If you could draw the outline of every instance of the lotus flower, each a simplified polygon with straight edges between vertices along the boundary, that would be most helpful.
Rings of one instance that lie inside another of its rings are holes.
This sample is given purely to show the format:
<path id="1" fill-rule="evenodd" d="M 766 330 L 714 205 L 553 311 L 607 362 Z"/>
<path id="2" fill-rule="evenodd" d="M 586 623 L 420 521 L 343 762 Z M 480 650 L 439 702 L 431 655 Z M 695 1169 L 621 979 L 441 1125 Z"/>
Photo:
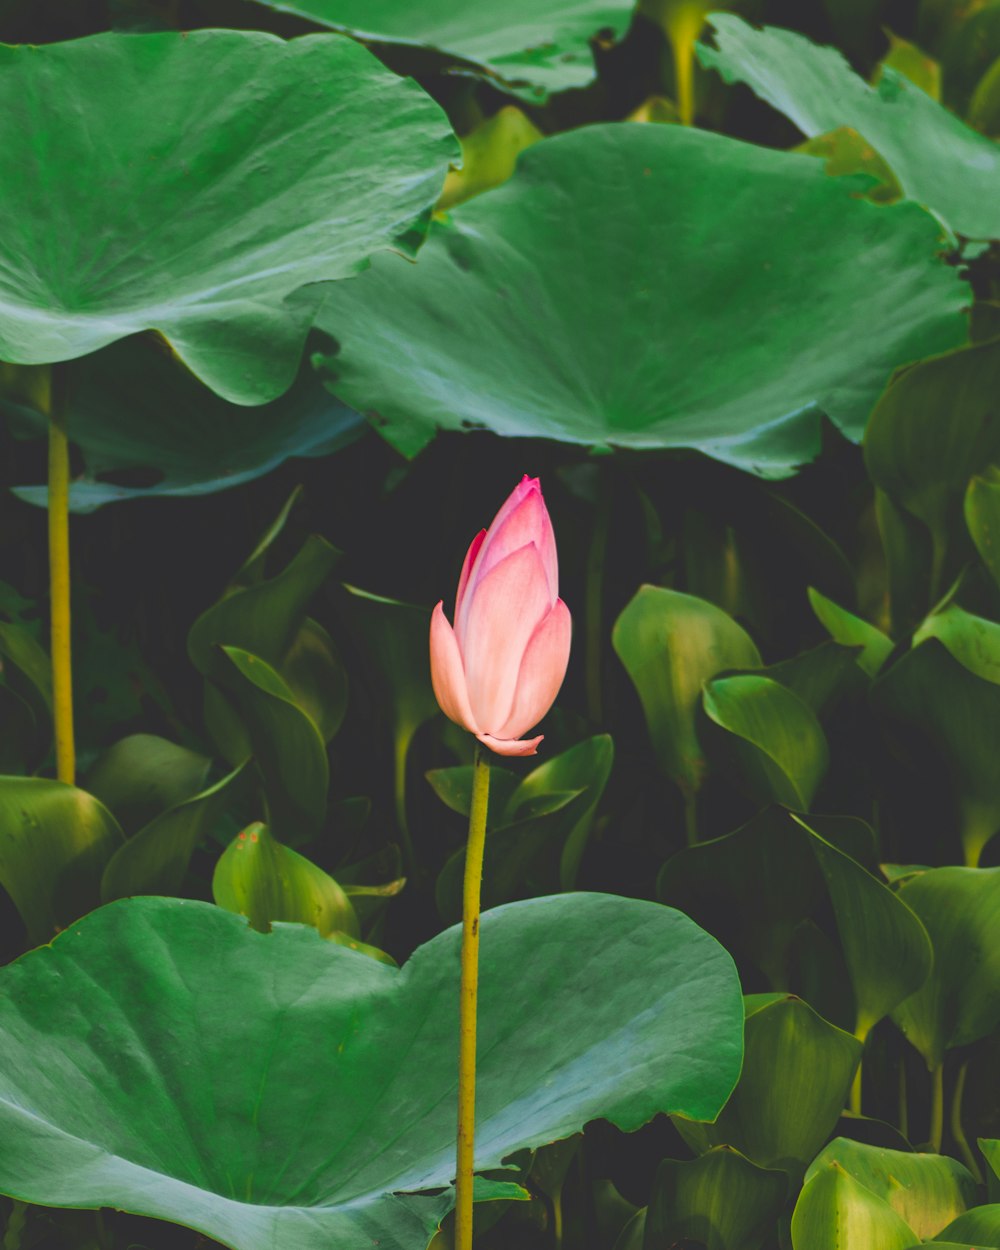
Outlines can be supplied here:
<path id="1" fill-rule="evenodd" d="M 571 614 L 558 595 L 558 565 L 554 534 L 538 480 L 525 476 L 500 509 L 489 528 L 477 534 L 466 555 L 458 586 L 453 629 L 439 601 L 432 615 L 430 633 L 431 674 L 435 695 L 444 713 L 499 755 L 534 755 L 543 736 L 526 739 L 521 736 L 538 723 L 552 705 L 565 676 L 571 641 Z"/>

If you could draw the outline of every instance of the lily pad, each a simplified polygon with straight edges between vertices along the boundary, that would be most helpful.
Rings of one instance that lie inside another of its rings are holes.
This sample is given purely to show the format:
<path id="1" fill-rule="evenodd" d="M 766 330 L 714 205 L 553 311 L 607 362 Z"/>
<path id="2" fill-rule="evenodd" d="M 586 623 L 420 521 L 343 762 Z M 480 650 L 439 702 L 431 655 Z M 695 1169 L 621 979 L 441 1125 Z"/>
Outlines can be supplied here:
<path id="1" fill-rule="evenodd" d="M 300 16 L 324 27 L 378 43 L 436 50 L 464 69 L 473 68 L 497 78 L 542 102 L 552 92 L 585 86 L 596 76 L 590 41 L 600 35 L 604 41 L 620 38 L 630 23 L 633 5 L 623 0 L 554 0 L 540 6 L 533 0 L 508 0 L 501 21 L 489 0 L 467 0 L 458 6 L 450 0 L 435 0 L 415 6 L 406 0 L 257 0 L 271 9 Z"/>
<path id="2" fill-rule="evenodd" d="M 827 178 L 821 162 L 679 126 L 589 126 L 541 141 L 524 152 L 510 181 L 433 224 L 418 266 L 383 257 L 355 281 L 333 285 L 316 323 L 339 343 L 339 353 L 321 358 L 334 394 L 366 412 L 390 443 L 411 457 L 440 429 L 486 428 L 505 436 L 544 437 L 597 447 L 690 448 L 767 477 L 786 477 L 818 453 L 822 412 L 855 440 L 893 367 L 964 342 L 967 289 L 940 260 L 940 225 L 915 205 L 877 206 L 859 197 L 857 180 Z M 606 246 L 609 232 L 629 246 Z"/>
<path id="3" fill-rule="evenodd" d="M 992 141 L 972 129 L 892 67 L 885 66 L 875 87 L 856 75 L 838 50 L 817 45 L 793 31 L 770 27 L 757 30 L 733 14 L 715 13 L 711 18 L 717 47 L 698 45 L 701 64 L 717 69 L 727 82 L 742 82 L 790 119 L 809 138 L 847 125 L 859 132 L 886 161 L 908 197 L 933 210 L 954 232 L 977 239 L 1000 238 L 1000 151 Z"/>
<path id="4" fill-rule="evenodd" d="M 82 360 L 73 372 L 71 436 L 83 457 L 83 471 L 70 485 L 70 508 L 83 514 L 113 502 L 149 497 L 193 496 L 229 489 L 266 474 L 291 457 L 317 458 L 332 453 L 360 436 L 367 429 L 364 418 L 330 396 L 307 368 L 283 397 L 252 409 L 229 403 L 202 384 L 162 347 L 136 338 L 109 346 Z M 6 403 L 0 407 L 40 437 L 47 433 L 47 418 L 42 414 Z M 48 497 L 45 485 L 15 486 L 14 493 L 26 502 L 45 506 Z"/>
<path id="5" fill-rule="evenodd" d="M 0 47 L 0 107 L 10 130 L 0 156 L 0 179 L 6 189 L 0 214 L 0 358 L 25 365 L 71 360 L 142 330 L 158 330 L 199 379 L 231 402 L 254 405 L 274 399 L 293 383 L 319 291 L 288 298 L 304 285 L 355 275 L 374 251 L 389 247 L 414 250 L 457 146 L 443 112 L 415 83 L 394 76 L 368 51 L 352 41 L 322 35 L 287 41 L 257 32 L 201 30 L 126 37 L 106 33 L 65 43 Z"/>
<path id="6" fill-rule="evenodd" d="M 112 1206 L 187 1225 L 237 1250 L 372 1250 L 407 1250 L 425 1243 L 452 1204 L 459 931 L 452 928 L 418 950 L 401 971 L 322 939 L 313 928 L 280 924 L 264 935 L 230 912 L 201 902 L 145 897 L 112 904 L 93 913 L 52 943 L 0 971 L 0 1031 L 4 1061 L 0 1085 L 0 1190 L 23 1200 L 73 1207 Z M 628 1131 L 669 1110 L 711 1120 L 737 1082 L 742 1052 L 742 1007 L 735 970 L 727 953 L 683 915 L 656 904 L 604 895 L 574 894 L 505 906 L 483 915 L 476 1168 L 497 1168 L 512 1152 L 568 1137 L 599 1116 Z M 623 971 L 623 952 L 636 950 L 644 957 Z"/>

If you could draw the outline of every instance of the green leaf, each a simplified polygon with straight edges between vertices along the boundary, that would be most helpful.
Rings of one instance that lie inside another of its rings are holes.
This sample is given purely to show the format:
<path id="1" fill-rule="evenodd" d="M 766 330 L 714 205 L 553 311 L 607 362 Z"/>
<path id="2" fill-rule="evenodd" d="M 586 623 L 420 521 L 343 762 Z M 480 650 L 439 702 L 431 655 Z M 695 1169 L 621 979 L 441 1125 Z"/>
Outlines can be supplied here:
<path id="1" fill-rule="evenodd" d="M 542 103 L 549 93 L 587 86 L 596 75 L 590 43 L 598 37 L 617 39 L 627 30 L 633 7 L 622 0 L 554 0 L 542 7 L 527 0 L 511 0 L 500 22 L 487 0 L 469 0 L 461 6 L 437 3 L 416 9 L 404 0 L 257 0 L 271 9 L 300 16 L 324 27 L 383 44 L 436 51 L 465 70 L 472 69 Z"/>
<path id="2" fill-rule="evenodd" d="M 845 646 L 864 648 L 856 661 L 868 676 L 874 677 L 892 651 L 893 643 L 882 631 L 832 601 L 811 586 L 808 590 L 809 601 L 816 616 L 835 641 Z"/>
<path id="3" fill-rule="evenodd" d="M 975 476 L 969 481 L 964 500 L 964 512 L 967 527 L 980 557 L 996 583 L 1000 585 L 1000 496 L 1000 470 L 990 466 L 982 475 Z"/>
<path id="4" fill-rule="evenodd" d="M 100 756 L 87 775 L 87 789 L 112 812 L 126 833 L 133 833 L 162 813 L 197 794 L 204 787 L 211 763 L 208 757 L 155 735 L 133 734 L 119 740 Z"/>
<path id="5" fill-rule="evenodd" d="M 829 754 L 824 731 L 809 706 L 788 688 L 767 677 L 749 674 L 711 680 L 705 684 L 702 700 L 706 715 L 728 735 L 725 746 L 744 782 L 755 796 L 765 803 L 775 801 L 800 810 L 807 810 L 828 766 Z"/>
<path id="6" fill-rule="evenodd" d="M 708 768 L 696 732 L 696 714 L 703 684 L 724 669 L 758 667 L 761 661 L 756 646 L 744 630 L 721 609 L 704 600 L 669 589 L 647 585 L 640 588 L 616 621 L 612 635 L 613 647 L 629 673 L 642 703 L 659 766 L 689 794 L 698 792 Z"/>
<path id="7" fill-rule="evenodd" d="M 691 1161 L 663 1160 L 656 1174 L 645 1225 L 645 1247 L 652 1250 L 686 1241 L 696 1242 L 707 1250 L 757 1250 L 783 1207 L 788 1187 L 788 1176 L 784 1171 L 759 1168 L 730 1146 L 720 1146 Z"/>
<path id="8" fill-rule="evenodd" d="M 220 818 L 233 803 L 234 795 L 244 778 L 246 768 L 242 765 L 214 785 L 156 816 L 118 849 L 105 867 L 101 884 L 101 898 L 104 902 L 139 894 L 175 894 L 180 891 L 192 856 L 199 842 L 212 833 Z"/>
<path id="9" fill-rule="evenodd" d="M 789 961 L 795 933 L 802 921 L 814 915 L 827 895 L 826 881 L 817 861 L 812 838 L 785 810 L 772 806 L 732 833 L 679 851 L 663 867 L 657 880 L 657 897 L 687 913 L 740 957 L 763 972 L 775 990 L 791 990 Z M 873 833 L 862 821 L 846 818 L 837 821 L 813 817 L 814 824 L 858 861 L 874 862 L 875 850 Z"/>
<path id="10" fill-rule="evenodd" d="M 846 125 L 858 131 L 888 163 L 908 198 L 927 206 L 944 220 L 952 231 L 975 239 L 1000 237 L 1000 156 L 993 143 L 966 125 L 896 70 L 886 67 L 874 88 L 854 73 L 838 50 L 814 44 L 802 35 L 773 27 L 757 30 L 732 14 L 712 14 L 716 48 L 698 45 L 701 64 L 718 70 L 726 82 L 745 82 L 759 97 L 784 114 L 807 136 L 819 135 Z"/>
<path id="11" fill-rule="evenodd" d="M 996 1178 L 1000 1179 L 1000 1140 L 980 1138 L 978 1142 L 979 1148 L 990 1167 Z"/>
<path id="12" fill-rule="evenodd" d="M 468 199 L 503 183 L 512 175 L 519 153 L 542 138 L 542 133 L 520 108 L 507 105 L 462 138 L 462 168 L 449 171 L 436 209 L 441 213 Z"/>
<path id="13" fill-rule="evenodd" d="M 835 1162 L 848 1174 L 891 1207 L 921 1239 L 931 1238 L 976 1201 L 977 1184 L 967 1169 L 954 1160 L 942 1155 L 907 1152 L 861 1144 L 844 1138 L 837 1138 L 824 1148 L 809 1167 L 805 1179 L 806 1184 Z"/>
<path id="14" fill-rule="evenodd" d="M 854 1178 L 836 1162 L 832 1162 L 816 1173 L 801 1191 L 792 1216 L 791 1233 L 793 1250 L 841 1250 L 845 1247 L 861 1246 L 868 1250 L 911 1250 L 916 1235 L 891 1206 Z"/>
<path id="15" fill-rule="evenodd" d="M 876 67 L 874 78 L 876 85 L 885 67 L 897 72 L 913 83 L 934 100 L 939 100 L 941 93 L 941 67 L 935 59 L 929 56 L 916 44 L 900 37 L 887 30 L 885 32 L 889 40 L 889 50 Z"/>
<path id="16" fill-rule="evenodd" d="M 918 772 L 928 769 L 935 787 L 950 786 L 956 809 L 956 832 L 961 838 L 967 862 L 975 866 L 985 845 L 1000 826 L 1000 773 L 995 765 L 1000 753 L 1000 686 L 975 675 L 957 661 L 940 641 L 931 637 L 902 656 L 872 687 L 872 702 L 896 749 Z"/>
<path id="17" fill-rule="evenodd" d="M 793 814 L 792 818 L 810 833 L 813 851 L 825 879 L 855 997 L 856 1035 L 864 1039 L 872 1027 L 927 981 L 933 961 L 932 945 L 924 926 L 903 899 L 846 854 L 808 827 L 806 822 Z"/>
<path id="18" fill-rule="evenodd" d="M 965 1246 L 973 1243 L 981 1250 L 985 1250 L 989 1247 L 1000 1248 L 1000 1204 L 985 1204 L 965 1212 L 943 1230 L 938 1240 Z"/>
<path id="19" fill-rule="evenodd" d="M 815 135 L 792 150 L 824 159 L 827 174 L 832 177 L 856 174 L 864 174 L 871 181 L 866 193 L 868 198 L 877 203 L 892 203 L 902 198 L 902 190 L 897 179 L 885 161 L 858 131 L 847 125 L 823 134 Z"/>
<path id="20" fill-rule="evenodd" d="M 323 36 L 285 41 L 253 31 L 195 30 L 129 37 L 101 34 L 64 43 L 0 48 L 0 108 L 11 127 L 0 161 L 0 179 L 8 189 L 0 219 L 0 359 L 31 364 L 74 359 L 141 330 L 157 330 L 199 379 L 232 403 L 257 404 L 274 399 L 292 384 L 320 290 L 289 298 L 299 287 L 358 273 L 371 253 L 389 246 L 411 251 L 438 193 L 455 142 L 442 112 L 413 82 L 396 77 L 365 49 L 348 40 Z M 47 206 L 43 224 L 37 210 L 40 195 Z M 140 89 L 144 108 L 132 107 Z"/>
<path id="21" fill-rule="evenodd" d="M 842 646 L 832 640 L 767 667 L 761 671 L 761 675 L 775 681 L 795 694 L 821 722 L 832 715 L 843 702 L 863 698 L 867 683 L 858 666 L 858 648 Z"/>
<path id="22" fill-rule="evenodd" d="M 915 205 L 876 206 L 858 197 L 856 181 L 827 178 L 819 162 L 685 127 L 611 124 L 585 127 L 538 142 L 522 154 L 513 177 L 501 187 L 464 205 L 432 228 L 418 266 L 387 257 L 353 282 L 333 285 L 316 322 L 341 348 L 323 360 L 333 393 L 370 414 L 378 430 L 405 455 L 415 455 L 438 429 L 484 427 L 504 436 L 542 437 L 600 448 L 688 448 L 767 477 L 785 477 L 818 454 L 821 411 L 855 440 L 893 367 L 964 342 L 967 289 L 941 261 L 939 225 Z M 610 219 L 628 249 L 601 248 Z M 740 299 L 715 298 L 739 288 Z"/>
<path id="23" fill-rule="evenodd" d="M 108 1205 L 184 1224 L 239 1250 L 369 1250 L 374 1239 L 386 1246 L 423 1246 L 452 1203 L 459 930 L 451 929 L 419 949 L 401 970 L 361 957 L 302 926 L 278 925 L 263 935 L 223 909 L 197 902 L 148 898 L 115 903 L 94 913 L 54 943 L 0 971 L 0 1043 L 6 1056 L 0 1088 L 0 1190 L 24 1200 L 66 1206 Z M 662 1111 L 712 1118 L 724 1103 L 740 1072 L 742 1015 L 737 978 L 727 953 L 685 917 L 657 904 L 603 895 L 575 894 L 505 907 L 482 916 L 476 1170 L 498 1167 L 512 1152 L 568 1137 L 599 1116 L 630 1132 Z M 638 964 L 623 958 L 641 949 Z"/>
<path id="24" fill-rule="evenodd" d="M 943 867 L 931 869 L 908 878 L 899 886 L 898 897 L 919 917 L 930 936 L 934 954 L 933 968 L 924 986 L 895 1009 L 893 1018 L 911 1043 L 921 1052 L 930 1070 L 942 1063 L 947 1050 L 977 1041 L 1000 1027 L 1000 868 Z"/>
<path id="25" fill-rule="evenodd" d="M 913 646 L 917 645 L 930 638 L 936 638 L 967 671 L 987 681 L 1000 685 L 1000 624 L 965 611 L 950 601 L 946 606 L 928 616 L 913 635 Z"/>
<path id="26" fill-rule="evenodd" d="M 943 592 L 946 558 L 956 536 L 965 533 L 961 515 L 962 503 L 970 478 L 1000 456 L 1000 423 L 995 420 L 993 402 L 1000 380 L 1000 342 L 974 345 L 918 364 L 897 376 L 874 407 L 865 436 L 865 464 L 873 483 L 929 528 L 933 547 L 932 598 Z"/>
<path id="27" fill-rule="evenodd" d="M 359 935 L 358 921 L 348 896 L 338 882 L 309 860 L 276 840 L 266 825 L 257 822 L 238 834 L 217 862 L 212 881 L 213 898 L 219 906 L 247 917 L 253 928 L 266 932 L 276 920 L 314 925 L 325 938 L 338 931 L 355 938 Z"/>
<path id="28" fill-rule="evenodd" d="M 425 776 L 435 793 L 447 807 L 466 818 L 470 816 L 474 769 L 474 765 L 461 765 L 427 771 Z M 487 765 L 490 776 L 487 828 L 491 829 L 501 822 L 510 798 L 519 787 L 521 779 L 507 769 L 491 763 Z"/>
<path id="29" fill-rule="evenodd" d="M 860 1042 L 821 1018 L 807 1003 L 793 996 L 785 996 L 755 1009 L 746 1019 L 744 1065 L 737 1088 L 714 1124 L 694 1123 L 688 1118 L 674 1117 L 674 1123 L 687 1143 L 700 1154 L 716 1146 L 731 1145 L 760 1167 L 779 1169 L 798 1179 L 837 1123 L 862 1051 Z"/>
<path id="30" fill-rule="evenodd" d="M 100 903 L 100 880 L 106 862 L 124 840 L 113 815 L 93 796 L 73 786 L 42 778 L 4 777 L 0 779 L 0 883 L 12 899 L 26 927 L 31 944 L 45 942 L 56 932 Z"/>
<path id="31" fill-rule="evenodd" d="M 296 702 L 289 687 L 268 663 L 237 647 L 222 647 L 219 652 L 225 657 L 229 670 L 219 674 L 227 695 L 231 699 L 249 733 L 253 756 L 262 772 L 274 832 L 287 842 L 303 842 L 317 835 L 325 823 L 329 770 L 326 745 L 315 723 Z"/>
<path id="32" fill-rule="evenodd" d="M 70 437 L 82 454 L 83 472 L 70 483 L 70 507 L 77 512 L 89 512 L 111 502 L 149 497 L 195 496 L 235 487 L 270 472 L 292 456 L 315 457 L 327 455 L 358 437 L 366 427 L 362 417 L 331 397 L 307 367 L 283 397 L 252 409 L 226 402 L 203 385 L 157 342 L 134 337 L 87 356 L 74 368 Z M 42 437 L 47 433 L 47 419 L 42 414 L 0 402 L 0 408 Z M 14 494 L 26 501 L 45 507 L 48 489 L 43 485 L 14 487 Z M 140 485 L 132 485 L 137 470 L 141 470 Z"/>
<path id="33" fill-rule="evenodd" d="M 211 676 L 218 668 L 217 645 L 237 646 L 258 656 L 272 666 L 280 667 L 291 649 L 305 620 L 308 605 L 340 557 L 338 550 L 319 535 L 311 535 L 288 565 L 275 577 L 235 589 L 203 612 L 193 624 L 188 636 L 188 652 L 193 664 L 205 676 Z"/>

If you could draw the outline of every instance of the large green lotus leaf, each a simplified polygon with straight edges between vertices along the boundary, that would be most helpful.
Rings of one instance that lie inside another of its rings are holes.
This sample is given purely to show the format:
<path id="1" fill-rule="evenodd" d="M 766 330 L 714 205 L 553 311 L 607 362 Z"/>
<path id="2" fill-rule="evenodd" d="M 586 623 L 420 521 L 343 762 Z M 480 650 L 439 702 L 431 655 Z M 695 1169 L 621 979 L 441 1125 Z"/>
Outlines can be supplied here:
<path id="1" fill-rule="evenodd" d="M 387 439 L 409 456 L 423 448 L 435 430 L 483 426 L 502 435 L 545 437 L 597 447 L 692 448 L 767 477 L 785 477 L 818 453 L 821 411 L 855 440 L 894 366 L 964 342 L 966 289 L 941 262 L 939 225 L 915 205 L 877 206 L 860 198 L 856 180 L 827 178 L 821 162 L 678 126 L 618 125 L 586 127 L 538 142 L 523 153 L 514 176 L 503 186 L 466 204 L 432 228 L 417 266 L 386 257 L 352 283 L 334 284 L 316 322 L 341 345 L 325 362 L 333 392 L 370 415 Z"/>
<path id="2" fill-rule="evenodd" d="M 943 592 L 949 546 L 957 536 L 963 538 L 962 503 L 970 478 L 1000 457 L 1000 422 L 996 419 L 995 396 L 1000 385 L 1000 343 L 993 341 L 961 349 L 918 364 L 898 375 L 874 406 L 864 439 L 866 469 L 877 487 L 928 527 L 932 541 L 931 598 L 935 598 Z"/>
<path id="3" fill-rule="evenodd" d="M 716 12 L 711 18 L 717 47 L 698 46 L 701 63 L 719 70 L 726 82 L 745 82 L 761 98 L 786 115 L 805 135 L 812 137 L 847 125 L 858 131 L 888 163 L 907 197 L 929 207 L 956 233 L 982 239 L 1000 237 L 1000 153 L 994 143 L 966 125 L 892 67 L 885 67 L 874 88 L 853 72 L 839 51 L 814 44 L 802 35 L 770 26 L 757 30 L 736 16 Z"/>
<path id="4" fill-rule="evenodd" d="M 5 777 L 0 778 L 0 882 L 18 909 L 33 944 L 45 941 L 55 932 L 99 904 L 101 873 L 108 859 L 122 843 L 123 835 L 112 814 L 95 798 L 79 788 L 43 778 Z"/>
<path id="5" fill-rule="evenodd" d="M 310 369 L 305 369 L 289 391 L 279 399 L 250 410 L 227 402 L 206 387 L 159 346 L 140 338 L 116 343 L 82 360 L 73 372 L 71 438 L 81 452 L 84 470 L 71 482 L 70 507 L 85 513 L 112 502 L 147 497 L 200 495 L 234 487 L 266 474 L 291 457 L 318 457 L 331 453 L 359 436 L 365 427 L 362 417 L 331 397 Z M 47 419 L 40 414 L 0 404 L 41 436 L 47 432 Z M 28 502 L 45 506 L 48 489 L 40 485 L 15 487 L 13 492 Z"/>
<path id="6" fill-rule="evenodd" d="M 788 1176 L 784 1171 L 759 1168 L 730 1146 L 719 1146 L 691 1161 L 663 1160 L 657 1172 L 645 1223 L 645 1250 L 656 1250 L 679 1243 L 694 1242 L 708 1250 L 757 1250 L 782 1209 L 788 1189 Z"/>
<path id="7" fill-rule="evenodd" d="M 826 883 L 813 849 L 813 839 L 785 810 L 771 806 L 733 833 L 680 850 L 663 867 L 657 880 L 657 897 L 689 914 L 730 949 L 747 959 L 765 974 L 774 990 L 790 990 L 790 956 L 795 934 L 801 922 L 815 914 L 826 895 Z M 872 830 L 858 819 L 812 817 L 813 827 L 860 863 L 875 863 L 875 845 Z"/>
<path id="8" fill-rule="evenodd" d="M 603 39 L 620 37 L 630 24 L 633 6 L 625 0 L 551 0 L 542 6 L 531 0 L 509 0 L 499 21 L 496 9 L 485 0 L 467 0 L 459 6 L 451 0 L 431 0 L 416 7 L 404 0 L 257 0 L 273 10 L 298 15 L 327 28 L 377 42 L 437 50 L 451 60 L 465 63 L 460 69 L 476 68 L 541 101 L 550 93 L 588 85 L 596 73 L 589 41 L 600 34 Z"/>
<path id="9" fill-rule="evenodd" d="M 232 806 L 247 765 L 242 765 L 214 785 L 159 814 L 131 837 L 113 855 L 105 868 L 101 883 L 101 898 L 104 902 L 139 894 L 175 894 L 180 891 L 194 851 L 203 837 L 210 835 L 228 808 Z"/>
<path id="10" fill-rule="evenodd" d="M 705 684 L 701 699 L 706 714 L 726 735 L 724 749 L 747 788 L 763 803 L 774 802 L 807 811 L 829 764 L 829 750 L 824 732 L 812 709 L 791 689 L 770 678 L 751 673 L 714 679 Z"/>
<path id="11" fill-rule="evenodd" d="M 959 662 L 937 637 L 929 637 L 907 653 L 872 685 L 872 701 L 896 748 L 918 771 L 930 767 L 935 786 L 950 785 L 956 807 L 956 832 L 960 835 L 968 864 L 976 865 L 983 848 L 1000 826 L 1000 771 L 996 767 L 1000 744 L 1000 686 L 975 674 Z"/>
<path id="12" fill-rule="evenodd" d="M 274 399 L 292 384 L 319 292 L 288 299 L 302 285 L 355 275 L 372 252 L 392 246 L 411 250 L 439 192 L 455 142 L 442 111 L 413 82 L 399 79 L 353 41 L 321 35 L 288 41 L 254 32 L 203 30 L 124 37 L 106 33 L 61 44 L 0 47 L 0 106 L 10 132 L 0 155 L 0 180 L 6 188 L 0 213 L 0 359 L 27 365 L 74 359 L 141 330 L 158 330 L 201 381 L 233 403 L 256 404 Z"/>
<path id="13" fill-rule="evenodd" d="M 895 1009 L 892 1017 L 932 1069 L 942 1063 L 947 1049 L 970 1044 L 993 1032 L 1000 1024 L 1000 868 L 968 868 L 949 866 L 918 873 L 899 886 L 898 896 L 920 918 L 930 936 L 934 952 L 933 968 L 924 986 Z"/>
<path id="14" fill-rule="evenodd" d="M 280 925 L 263 935 L 223 908 L 183 900 L 144 898 L 109 905 L 1 972 L 0 1190 L 24 1200 L 67 1206 L 114 1206 L 188 1225 L 238 1250 L 372 1250 L 421 1248 L 452 1203 L 460 932 L 453 928 L 421 947 L 400 971 L 329 942 L 307 927 Z M 515 1151 L 569 1136 L 599 1116 L 630 1132 L 663 1111 L 710 1119 L 718 1113 L 737 1080 L 742 1054 L 742 1006 L 735 971 L 727 952 L 684 916 L 657 904 L 605 895 L 572 894 L 505 906 L 482 916 L 476 1167 L 496 1168 Z"/>
<path id="15" fill-rule="evenodd" d="M 852 1177 L 889 1204 L 920 1238 L 931 1238 L 976 1201 L 977 1184 L 968 1170 L 956 1161 L 944 1155 L 908 1152 L 863 1144 L 840 1137 L 824 1148 L 809 1167 L 805 1179 L 806 1183 L 835 1161 Z"/>
<path id="16" fill-rule="evenodd" d="M 735 1092 L 714 1124 L 691 1123 L 690 1119 L 675 1117 L 674 1122 L 687 1143 L 700 1154 L 715 1146 L 731 1145 L 760 1167 L 780 1169 L 799 1178 L 840 1117 L 862 1049 L 860 1042 L 820 1017 L 805 1001 L 793 996 L 763 996 L 763 1004 L 748 999 L 743 1070 Z"/>
<path id="17" fill-rule="evenodd" d="M 910 1250 L 917 1236 L 905 1221 L 889 1204 L 855 1178 L 835 1160 L 815 1173 L 801 1191 L 792 1215 L 791 1234 L 793 1250 L 843 1250 L 847 1247 L 869 1250 Z"/>
<path id="18" fill-rule="evenodd" d="M 745 630 L 720 608 L 706 600 L 667 588 L 645 585 L 639 589 L 617 619 L 612 632 L 613 647 L 633 680 L 644 710 L 656 757 L 664 772 L 690 794 L 698 792 L 708 768 L 696 733 L 696 715 L 703 684 L 724 669 L 758 667 L 761 662 L 757 648 Z"/>

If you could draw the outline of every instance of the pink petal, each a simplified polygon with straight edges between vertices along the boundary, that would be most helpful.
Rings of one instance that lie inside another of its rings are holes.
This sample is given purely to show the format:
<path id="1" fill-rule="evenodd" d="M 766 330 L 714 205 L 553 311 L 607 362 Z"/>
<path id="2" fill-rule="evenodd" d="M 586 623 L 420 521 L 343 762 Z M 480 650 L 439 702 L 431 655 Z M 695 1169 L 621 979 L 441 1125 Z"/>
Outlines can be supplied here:
<path id="1" fill-rule="evenodd" d="M 538 625 L 529 641 L 522 660 L 510 717 L 497 735 L 501 738 L 518 738 L 542 719 L 552 705 L 564 679 L 570 652 L 572 628 L 570 612 L 561 598 Z"/>
<path id="2" fill-rule="evenodd" d="M 443 605 L 440 601 L 433 611 L 430 628 L 430 660 L 432 684 L 436 698 L 442 710 L 451 720 L 475 734 L 479 731 L 471 709 L 463 664 L 455 634 L 443 611 Z"/>
<path id="3" fill-rule="evenodd" d="M 455 619 L 457 623 L 465 591 L 467 587 L 471 570 L 480 549 L 487 534 L 485 529 L 479 532 L 473 540 L 466 554 L 461 573 L 456 596 L 455 613 Z"/>
<path id="4" fill-rule="evenodd" d="M 466 592 L 464 606 L 467 610 L 464 635 L 458 635 L 469 700 L 475 718 L 483 732 L 494 732 L 507 721 L 510 715 L 524 651 L 537 625 L 550 609 L 546 576 L 536 548 L 530 545 L 512 553 Z"/>
<path id="5" fill-rule="evenodd" d="M 500 739 L 488 734 L 477 734 L 477 739 L 497 754 L 509 756 L 526 756 L 536 754 L 538 745 L 543 739 L 544 735 L 524 740 L 510 740 Z"/>
<path id="6" fill-rule="evenodd" d="M 558 565 L 553 528 L 539 488 L 535 487 L 527 493 L 520 503 L 508 513 L 502 523 L 495 522 L 489 531 L 471 575 L 473 584 L 514 551 L 533 542 L 539 552 L 546 572 L 552 604 L 558 594 Z"/>

